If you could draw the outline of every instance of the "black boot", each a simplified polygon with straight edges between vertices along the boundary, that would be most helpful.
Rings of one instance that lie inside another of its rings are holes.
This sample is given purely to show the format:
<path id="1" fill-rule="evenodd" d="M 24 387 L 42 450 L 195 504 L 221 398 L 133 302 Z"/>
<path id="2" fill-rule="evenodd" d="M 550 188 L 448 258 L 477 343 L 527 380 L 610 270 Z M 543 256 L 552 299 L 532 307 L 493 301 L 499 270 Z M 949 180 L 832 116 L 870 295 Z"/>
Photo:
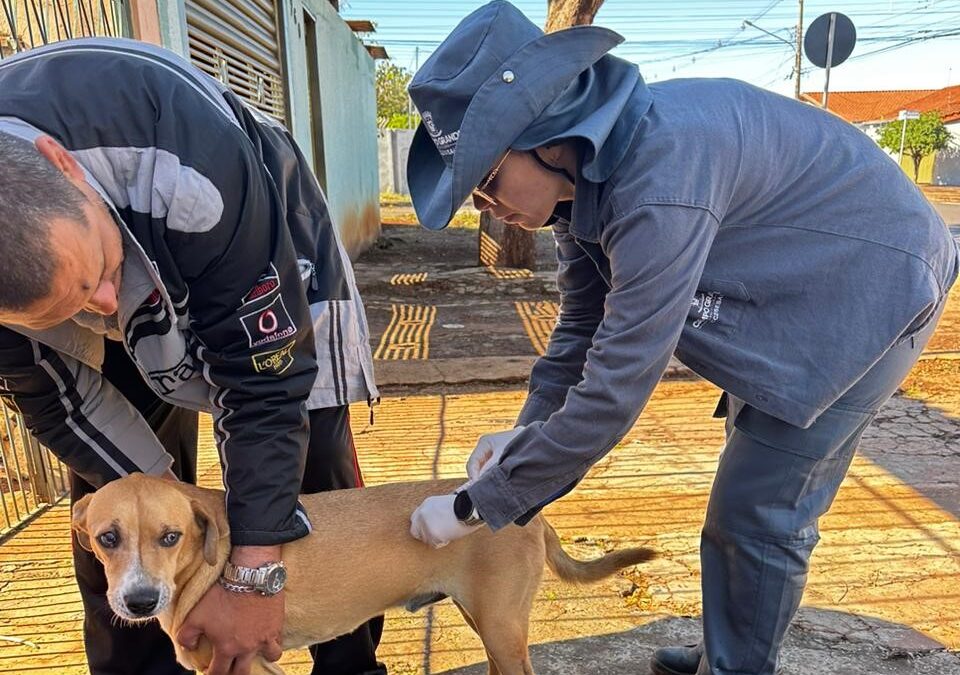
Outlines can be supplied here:
<path id="1" fill-rule="evenodd" d="M 655 651 L 650 661 L 651 671 L 654 675 L 696 675 L 702 655 L 702 646 L 698 644 L 690 646 L 661 648 Z"/>

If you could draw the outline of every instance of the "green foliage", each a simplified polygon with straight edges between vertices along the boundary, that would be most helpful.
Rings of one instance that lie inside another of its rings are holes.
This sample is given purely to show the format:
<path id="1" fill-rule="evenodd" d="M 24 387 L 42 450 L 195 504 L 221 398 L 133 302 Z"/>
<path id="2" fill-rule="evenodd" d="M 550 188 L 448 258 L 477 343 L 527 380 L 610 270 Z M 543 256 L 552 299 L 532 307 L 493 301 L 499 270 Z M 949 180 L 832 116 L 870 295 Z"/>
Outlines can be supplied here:
<path id="1" fill-rule="evenodd" d="M 923 158 L 932 153 L 945 149 L 951 145 L 951 134 L 942 122 L 939 112 L 931 111 L 922 114 L 919 119 L 906 121 L 907 125 L 903 148 L 904 154 L 912 159 L 914 167 L 914 181 L 918 179 L 920 164 Z M 896 120 L 885 125 L 881 128 L 878 143 L 882 147 L 899 154 L 904 121 Z"/>
<path id="2" fill-rule="evenodd" d="M 376 79 L 377 112 L 378 122 L 381 127 L 402 128 L 406 125 L 398 123 L 402 120 L 406 122 L 409 109 L 407 87 L 413 75 L 409 70 L 387 61 L 380 61 L 377 66 Z M 395 121 L 399 126 L 394 126 Z"/>
<path id="3" fill-rule="evenodd" d="M 394 114 L 386 122 L 385 127 L 389 129 L 415 129 L 419 123 L 420 119 L 418 115 L 409 115 L 405 114 Z"/>

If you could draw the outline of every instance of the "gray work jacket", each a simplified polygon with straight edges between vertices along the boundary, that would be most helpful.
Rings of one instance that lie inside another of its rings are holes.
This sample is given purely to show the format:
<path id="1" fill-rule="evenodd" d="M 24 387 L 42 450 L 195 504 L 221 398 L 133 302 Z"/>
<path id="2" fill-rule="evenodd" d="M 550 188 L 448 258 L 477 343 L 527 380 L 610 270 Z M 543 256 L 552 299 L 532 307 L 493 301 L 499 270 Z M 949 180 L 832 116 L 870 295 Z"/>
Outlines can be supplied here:
<path id="1" fill-rule="evenodd" d="M 697 373 L 760 410 L 798 427 L 807 427 L 893 346 L 925 326 L 957 277 L 957 249 L 944 223 L 902 170 L 861 131 L 828 112 L 733 80 L 675 80 L 647 87 L 638 76 L 628 103 L 617 111 L 602 106 L 578 126 L 576 135 L 592 170 L 579 172 L 570 217 L 554 224 L 562 301 L 559 320 L 546 353 L 533 367 L 528 399 L 517 421 L 527 428 L 509 444 L 500 462 L 469 489 L 480 512 L 493 529 L 528 519 L 542 506 L 572 488 L 592 466 L 622 439 L 643 409 L 673 354 Z"/>

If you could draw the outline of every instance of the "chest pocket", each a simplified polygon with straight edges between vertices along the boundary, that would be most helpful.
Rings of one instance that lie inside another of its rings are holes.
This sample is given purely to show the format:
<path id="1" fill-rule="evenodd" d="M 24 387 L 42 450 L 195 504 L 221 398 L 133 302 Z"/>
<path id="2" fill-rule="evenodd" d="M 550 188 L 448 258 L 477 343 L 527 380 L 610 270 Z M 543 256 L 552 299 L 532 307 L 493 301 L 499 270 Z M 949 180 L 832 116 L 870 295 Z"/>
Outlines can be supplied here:
<path id="1" fill-rule="evenodd" d="M 701 278 L 696 292 L 691 302 L 686 323 L 685 330 L 702 332 L 703 334 L 722 339 L 732 338 L 737 332 L 745 309 L 751 298 L 742 282 L 707 278 Z"/>

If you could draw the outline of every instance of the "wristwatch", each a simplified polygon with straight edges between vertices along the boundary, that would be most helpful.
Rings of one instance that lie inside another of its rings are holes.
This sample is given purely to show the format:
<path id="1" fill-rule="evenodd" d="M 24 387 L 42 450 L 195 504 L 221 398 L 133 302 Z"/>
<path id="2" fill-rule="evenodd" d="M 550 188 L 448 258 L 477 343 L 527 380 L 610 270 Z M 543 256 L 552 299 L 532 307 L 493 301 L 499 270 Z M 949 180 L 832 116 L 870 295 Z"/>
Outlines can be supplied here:
<path id="1" fill-rule="evenodd" d="M 222 587 L 229 591 L 241 593 L 257 592 L 265 596 L 274 596 L 282 590 L 287 578 L 287 571 L 282 561 L 273 562 L 254 568 L 240 566 L 227 561 L 219 581 Z"/>
<path id="2" fill-rule="evenodd" d="M 455 515 L 460 522 L 467 526 L 474 526 L 482 524 L 484 521 L 473 503 L 468 491 L 464 489 L 456 492 L 453 506 Z"/>

